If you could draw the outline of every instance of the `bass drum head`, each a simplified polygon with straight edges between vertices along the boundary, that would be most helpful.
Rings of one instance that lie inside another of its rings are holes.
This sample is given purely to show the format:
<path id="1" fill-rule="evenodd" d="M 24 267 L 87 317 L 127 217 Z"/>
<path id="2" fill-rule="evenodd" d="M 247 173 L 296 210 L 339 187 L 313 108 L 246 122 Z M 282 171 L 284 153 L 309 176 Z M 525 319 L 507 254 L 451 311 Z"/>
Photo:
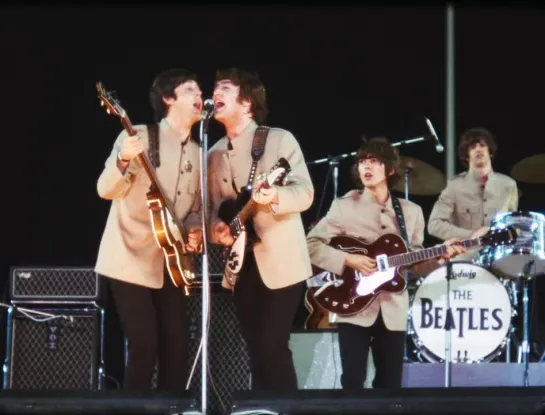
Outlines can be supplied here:
<path id="1" fill-rule="evenodd" d="M 452 329 L 451 334 L 451 361 L 461 363 L 486 362 L 491 360 L 501 352 L 505 345 L 511 327 L 512 313 L 512 305 L 507 290 L 497 277 L 482 267 L 469 262 L 452 262 L 452 278 L 450 284 L 450 301 Z M 410 308 L 410 332 L 418 352 L 431 362 L 440 362 L 446 360 L 445 344 L 446 336 L 445 323 L 447 319 L 447 266 L 443 265 L 424 278 L 413 296 Z"/>

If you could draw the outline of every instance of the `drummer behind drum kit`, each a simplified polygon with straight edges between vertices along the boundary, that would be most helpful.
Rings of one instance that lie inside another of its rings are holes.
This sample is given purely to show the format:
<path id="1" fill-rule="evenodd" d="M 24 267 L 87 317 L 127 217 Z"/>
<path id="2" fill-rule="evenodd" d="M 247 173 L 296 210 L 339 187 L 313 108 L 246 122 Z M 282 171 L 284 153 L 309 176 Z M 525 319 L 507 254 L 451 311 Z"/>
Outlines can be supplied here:
<path id="1" fill-rule="evenodd" d="M 514 316 L 522 315 L 522 339 L 518 351 L 517 362 L 528 364 L 530 357 L 528 294 L 528 287 L 530 279 L 545 273 L 545 215 L 533 212 L 519 211 L 498 214 L 491 222 L 490 229 L 497 230 L 512 226 L 519 231 L 514 243 L 483 247 L 473 262 L 451 262 L 452 278 L 450 282 L 451 335 L 450 346 L 452 362 L 462 363 L 492 362 L 505 350 L 505 361 L 510 362 L 510 342 L 515 330 Z M 408 333 L 415 345 L 414 353 L 419 361 L 442 362 L 446 361 L 445 319 L 447 283 L 446 266 L 442 266 L 418 281 L 416 288 L 411 294 L 411 302 Z M 544 171 L 535 167 L 545 163 L 545 154 L 522 160 L 512 169 L 512 176 L 517 180 L 532 183 L 545 183 Z M 522 291 L 522 313 L 519 310 L 518 291 Z"/>
<path id="2" fill-rule="evenodd" d="M 533 212 L 519 211 L 499 214 L 490 223 L 490 233 L 515 228 L 518 234 L 510 243 L 488 244 L 480 248 L 478 257 L 471 262 L 450 262 L 417 281 L 416 285 L 408 288 L 411 299 L 408 334 L 415 345 L 414 355 L 416 360 L 434 363 L 442 362 L 465 363 L 492 362 L 505 350 L 505 361 L 510 362 L 510 341 L 515 332 L 514 317 L 521 314 L 523 318 L 522 337 L 518 351 L 517 362 L 529 364 L 528 282 L 534 277 L 545 273 L 545 215 Z M 445 181 L 442 173 L 434 167 L 422 161 L 407 157 L 401 157 L 401 165 L 405 172 L 405 181 L 399 181 L 393 189 L 404 193 L 407 200 L 409 194 L 420 195 L 435 195 L 443 190 Z M 545 155 L 538 155 L 523 160 L 514 167 L 511 174 L 517 180 L 530 183 L 545 183 L 545 174 L 542 167 L 545 163 Z M 315 289 L 309 288 L 306 298 L 308 308 Z M 522 313 L 518 312 L 519 302 L 519 291 L 522 291 Z M 447 321 L 450 329 L 450 336 L 445 336 Z"/>

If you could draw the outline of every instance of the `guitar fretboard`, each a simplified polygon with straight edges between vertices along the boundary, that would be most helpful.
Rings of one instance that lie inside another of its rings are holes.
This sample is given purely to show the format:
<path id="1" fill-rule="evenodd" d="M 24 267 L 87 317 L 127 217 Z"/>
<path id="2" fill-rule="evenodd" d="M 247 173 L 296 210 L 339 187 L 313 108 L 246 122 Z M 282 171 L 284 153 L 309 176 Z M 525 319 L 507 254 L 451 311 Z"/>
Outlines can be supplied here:
<path id="1" fill-rule="evenodd" d="M 421 250 L 392 256 L 388 258 L 388 263 L 389 267 L 397 267 L 409 265 L 418 262 L 434 258 L 440 257 L 446 254 L 448 246 L 444 245 L 428 248 Z M 470 249 L 481 245 L 481 237 L 467 240 L 460 241 L 459 244 L 468 249 Z"/>

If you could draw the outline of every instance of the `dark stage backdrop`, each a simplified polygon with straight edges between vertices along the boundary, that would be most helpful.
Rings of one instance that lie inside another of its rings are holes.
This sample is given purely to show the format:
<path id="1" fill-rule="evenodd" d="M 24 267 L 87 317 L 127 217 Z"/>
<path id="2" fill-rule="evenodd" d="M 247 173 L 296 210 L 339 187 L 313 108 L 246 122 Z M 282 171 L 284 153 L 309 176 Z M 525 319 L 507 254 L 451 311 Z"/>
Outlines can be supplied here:
<path id="1" fill-rule="evenodd" d="M 134 124 L 152 121 L 147 92 L 156 72 L 179 65 L 199 73 L 205 98 L 210 96 L 216 69 L 235 66 L 258 71 L 267 89 L 271 113 L 268 124 L 291 130 L 298 138 L 308 161 L 354 151 L 361 136 L 386 135 L 394 141 L 426 134 L 425 117 L 430 117 L 443 143 L 445 127 L 445 9 L 441 7 L 241 7 L 196 6 L 180 4 L 176 7 L 83 7 L 4 7 L 1 12 L 3 153 L 2 159 L 4 199 L 3 249 L 0 279 L 5 285 L 11 265 L 93 265 L 110 204 L 98 198 L 95 184 L 121 126 L 116 118 L 106 115 L 96 98 L 95 82 L 100 80 L 117 93 Z M 495 134 L 500 148 L 494 165 L 496 170 L 508 174 L 513 165 L 523 158 L 545 151 L 545 91 L 542 43 L 545 36 L 545 16 L 542 9 L 484 8 L 466 8 L 456 11 L 456 134 L 472 126 L 484 126 Z M 325 188 L 328 165 L 309 166 L 316 190 L 315 204 L 303 215 L 306 224 L 326 213 L 332 198 L 331 179 Z M 421 159 L 443 171 L 445 167 L 445 153 L 439 155 L 430 141 L 402 149 L 403 154 Z M 522 184 L 521 208 L 544 212 L 543 186 Z M 352 161 L 348 158 L 340 165 L 339 196 L 352 188 L 349 171 Z M 413 197 L 428 216 L 435 197 Z M 210 131 L 210 146 L 224 133 L 214 122 Z M 426 245 L 438 242 L 427 236 Z M 325 202 L 318 208 L 323 193 Z"/>

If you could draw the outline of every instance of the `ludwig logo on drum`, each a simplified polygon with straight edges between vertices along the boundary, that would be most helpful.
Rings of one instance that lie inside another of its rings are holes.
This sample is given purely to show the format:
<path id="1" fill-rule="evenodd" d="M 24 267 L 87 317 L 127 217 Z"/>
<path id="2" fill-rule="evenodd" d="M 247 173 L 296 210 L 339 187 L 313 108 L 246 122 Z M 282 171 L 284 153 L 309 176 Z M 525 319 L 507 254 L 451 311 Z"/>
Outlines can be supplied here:
<path id="1" fill-rule="evenodd" d="M 477 275 L 475 271 L 470 269 L 464 268 L 463 268 L 458 271 L 452 271 L 452 279 L 463 279 L 461 278 L 470 279 L 475 279 Z"/>

